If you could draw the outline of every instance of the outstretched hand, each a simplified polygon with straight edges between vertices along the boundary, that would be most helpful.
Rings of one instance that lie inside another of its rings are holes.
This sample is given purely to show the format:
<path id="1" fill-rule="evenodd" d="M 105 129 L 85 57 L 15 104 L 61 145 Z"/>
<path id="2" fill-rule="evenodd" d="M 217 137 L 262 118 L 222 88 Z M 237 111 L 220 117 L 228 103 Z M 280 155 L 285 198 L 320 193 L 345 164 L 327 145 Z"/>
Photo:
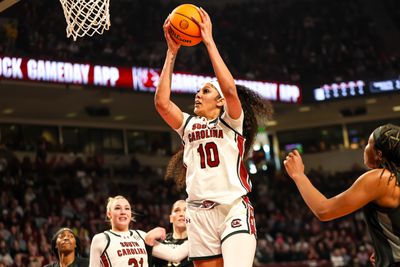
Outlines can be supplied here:
<path id="1" fill-rule="evenodd" d="M 160 227 L 156 227 L 148 232 L 147 233 L 145 237 L 145 243 L 150 246 L 154 246 L 157 240 L 164 240 L 166 237 L 166 232 L 165 228 Z"/>
<path id="2" fill-rule="evenodd" d="M 297 150 L 293 150 L 293 151 L 289 153 L 283 163 L 284 163 L 285 168 L 289 176 L 294 180 L 300 176 L 304 174 L 304 165 L 300 154 Z"/>
<path id="3" fill-rule="evenodd" d="M 168 47 L 169 50 L 175 55 L 177 54 L 179 49 L 181 46 L 181 45 L 175 42 L 172 38 L 170 34 L 170 29 L 171 25 L 170 20 L 170 16 L 168 16 L 165 21 L 163 25 L 164 36 L 166 40 Z"/>
<path id="4" fill-rule="evenodd" d="M 200 14 L 202 21 L 198 21 L 196 18 L 192 17 L 192 20 L 198 25 L 200 29 L 203 42 L 206 45 L 210 44 L 213 40 L 212 31 L 212 25 L 210 17 L 206 11 L 203 8 L 199 7 L 198 10 Z"/>

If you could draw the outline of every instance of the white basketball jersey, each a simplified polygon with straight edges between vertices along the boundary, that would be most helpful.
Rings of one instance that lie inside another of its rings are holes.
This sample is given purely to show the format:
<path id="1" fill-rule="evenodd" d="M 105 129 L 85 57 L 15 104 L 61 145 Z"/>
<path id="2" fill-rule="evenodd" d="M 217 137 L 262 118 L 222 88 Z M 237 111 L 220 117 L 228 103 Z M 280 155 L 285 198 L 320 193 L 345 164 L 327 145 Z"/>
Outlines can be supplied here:
<path id="1" fill-rule="evenodd" d="M 183 124 L 177 131 L 181 136 L 184 146 L 184 156 L 183 161 L 186 168 L 186 188 L 188 196 L 187 202 L 194 202 L 208 200 L 223 204 L 229 204 L 251 191 L 251 182 L 244 164 L 243 159 L 245 139 L 242 135 L 243 114 L 236 120 L 231 119 L 226 112 L 221 116 L 210 122 L 204 117 L 193 117 L 184 112 L 184 120 Z"/>
<path id="2" fill-rule="evenodd" d="M 143 237 L 139 233 L 142 231 L 137 231 L 130 230 L 130 231 L 122 234 L 118 234 L 110 231 L 106 231 L 103 233 L 109 237 L 109 242 L 101 256 L 101 262 L 104 267 L 124 267 L 128 266 L 139 267 L 148 267 L 148 257 Z"/>

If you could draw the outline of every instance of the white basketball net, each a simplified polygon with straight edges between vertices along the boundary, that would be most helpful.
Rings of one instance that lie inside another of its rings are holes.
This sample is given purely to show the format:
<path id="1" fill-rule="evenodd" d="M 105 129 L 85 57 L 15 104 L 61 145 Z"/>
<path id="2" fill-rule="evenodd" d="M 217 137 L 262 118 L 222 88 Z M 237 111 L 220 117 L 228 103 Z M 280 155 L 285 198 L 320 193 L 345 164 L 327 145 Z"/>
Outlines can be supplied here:
<path id="1" fill-rule="evenodd" d="M 78 37 L 82 37 L 86 35 L 92 36 L 96 33 L 101 34 L 110 27 L 109 4 L 109 0 L 60 0 L 63 9 L 67 24 L 66 31 L 68 38 L 72 36 L 75 42 Z"/>

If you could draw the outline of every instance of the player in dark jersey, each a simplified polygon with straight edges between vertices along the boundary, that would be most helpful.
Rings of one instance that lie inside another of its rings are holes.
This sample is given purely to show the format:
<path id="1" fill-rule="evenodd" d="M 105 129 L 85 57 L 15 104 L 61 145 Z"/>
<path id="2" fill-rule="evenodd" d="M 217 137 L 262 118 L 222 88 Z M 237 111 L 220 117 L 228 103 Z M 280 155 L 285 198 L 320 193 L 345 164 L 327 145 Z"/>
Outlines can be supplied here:
<path id="1" fill-rule="evenodd" d="M 304 173 L 304 167 L 301 156 L 297 150 L 290 152 L 284 161 L 285 168 L 290 176 L 294 181 L 307 205 L 320 220 L 327 221 L 344 216 L 357 210 L 363 208 L 364 215 L 375 251 L 371 258 L 373 265 L 381 267 L 392 266 L 400 266 L 400 127 L 390 124 L 386 124 L 375 129 L 369 138 L 368 143 L 364 150 L 364 164 L 371 169 L 359 177 L 348 190 L 328 199 L 315 188 Z"/>
<path id="2" fill-rule="evenodd" d="M 178 200 L 173 204 L 170 216 L 170 221 L 172 224 L 173 232 L 167 234 L 165 240 L 161 241 L 164 244 L 168 245 L 172 247 L 177 247 L 183 244 L 188 240 L 186 228 L 185 216 L 186 208 L 186 204 L 185 200 Z M 157 258 L 153 258 L 153 267 L 168 267 L 172 266 L 177 267 L 193 267 L 193 263 L 187 259 L 182 260 L 181 262 L 170 262 Z"/>
<path id="3" fill-rule="evenodd" d="M 79 238 L 75 235 L 71 229 L 67 228 L 62 228 L 56 232 L 53 237 L 51 241 L 51 247 L 53 252 L 57 259 L 57 262 L 52 263 L 44 266 L 47 267 L 89 267 L 89 260 L 85 258 L 81 258 L 79 255 L 81 247 Z"/>

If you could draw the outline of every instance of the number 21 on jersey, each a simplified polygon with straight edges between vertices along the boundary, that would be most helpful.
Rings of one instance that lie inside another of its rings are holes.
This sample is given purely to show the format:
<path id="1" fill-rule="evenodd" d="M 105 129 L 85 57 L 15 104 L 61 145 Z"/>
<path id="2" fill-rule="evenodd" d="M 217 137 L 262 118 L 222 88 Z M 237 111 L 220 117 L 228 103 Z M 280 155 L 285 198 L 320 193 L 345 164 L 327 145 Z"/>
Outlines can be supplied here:
<path id="1" fill-rule="evenodd" d="M 143 267 L 143 260 L 144 262 L 143 258 L 140 258 L 139 263 L 136 258 L 130 258 L 128 262 L 128 266 L 139 267 Z"/>

